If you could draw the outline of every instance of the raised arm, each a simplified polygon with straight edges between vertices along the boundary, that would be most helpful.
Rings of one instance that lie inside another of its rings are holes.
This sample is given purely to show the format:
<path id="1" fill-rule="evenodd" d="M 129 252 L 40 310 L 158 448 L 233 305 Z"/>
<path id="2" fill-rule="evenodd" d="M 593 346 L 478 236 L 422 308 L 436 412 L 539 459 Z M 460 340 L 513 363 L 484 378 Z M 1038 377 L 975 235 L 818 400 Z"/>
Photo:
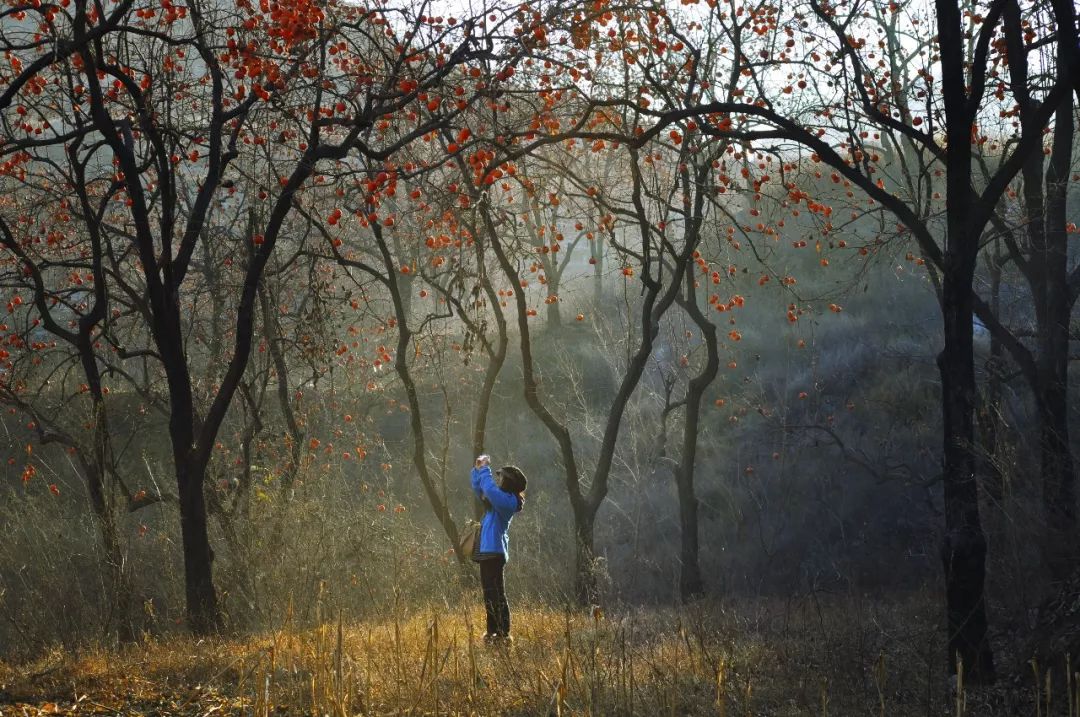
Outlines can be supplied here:
<path id="1" fill-rule="evenodd" d="M 489 466 L 485 465 L 478 467 L 474 466 L 471 472 L 471 485 L 474 492 L 478 498 L 482 498 L 484 494 L 482 487 L 483 480 L 485 476 L 489 482 L 493 483 Z"/>
<path id="2" fill-rule="evenodd" d="M 486 466 L 473 471 L 475 482 L 478 476 L 480 494 L 494 507 L 502 512 L 515 512 L 518 508 L 518 498 L 514 494 L 508 493 L 499 488 L 492 477 L 490 469 Z"/>

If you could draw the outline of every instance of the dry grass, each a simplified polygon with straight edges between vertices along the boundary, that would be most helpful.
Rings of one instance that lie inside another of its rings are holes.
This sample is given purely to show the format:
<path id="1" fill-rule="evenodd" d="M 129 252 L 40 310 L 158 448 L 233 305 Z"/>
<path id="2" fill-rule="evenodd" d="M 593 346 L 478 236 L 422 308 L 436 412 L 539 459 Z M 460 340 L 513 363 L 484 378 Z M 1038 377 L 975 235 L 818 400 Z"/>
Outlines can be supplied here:
<path id="1" fill-rule="evenodd" d="M 516 642 L 507 646 L 487 646 L 481 641 L 483 611 L 475 604 L 462 608 L 391 609 L 385 617 L 351 625 L 331 620 L 314 630 L 295 630 L 287 623 L 273 633 L 243 639 L 198 641 L 181 637 L 145 643 L 118 651 L 90 650 L 77 655 L 54 652 L 26 665 L 0 665 L 0 714 L 72 713 L 91 714 L 274 715 L 651 715 L 929 715 L 956 714 L 941 665 L 940 629 L 924 595 L 889 604 L 848 596 L 826 605 L 814 599 L 742 602 L 738 605 L 702 604 L 683 610 L 632 610 L 604 616 L 519 604 L 513 613 Z M 966 714 L 998 714 L 974 697 L 967 702 Z"/>

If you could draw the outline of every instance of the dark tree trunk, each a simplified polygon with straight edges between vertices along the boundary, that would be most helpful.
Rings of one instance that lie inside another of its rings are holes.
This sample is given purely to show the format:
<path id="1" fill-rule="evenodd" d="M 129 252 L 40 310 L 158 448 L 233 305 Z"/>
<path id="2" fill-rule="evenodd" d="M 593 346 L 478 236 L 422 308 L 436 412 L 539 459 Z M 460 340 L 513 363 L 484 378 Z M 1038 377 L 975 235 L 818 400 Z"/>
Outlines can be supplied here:
<path id="1" fill-rule="evenodd" d="M 970 136 L 974 110 L 968 94 L 961 12 L 957 3 L 946 0 L 936 0 L 946 121 L 946 194 L 947 230 L 942 272 L 941 308 L 943 319 L 944 347 L 938 358 L 942 381 L 945 529 L 941 554 L 944 568 L 947 606 L 949 668 L 955 670 L 960 660 L 967 680 L 975 684 L 994 681 L 994 663 L 987 636 L 987 618 L 984 594 L 986 543 L 980 520 L 976 473 L 977 463 L 974 423 L 976 389 L 973 349 L 973 281 L 981 233 L 990 212 L 973 202 L 971 187 L 972 161 Z"/>
<path id="2" fill-rule="evenodd" d="M 426 496 L 451 547 L 457 546 L 460 533 L 447 504 L 445 492 L 440 491 L 428 467 L 427 460 L 426 438 L 419 395 L 408 362 L 409 349 L 413 336 L 410 326 L 409 308 L 404 299 L 399 270 L 381 228 L 377 223 L 372 223 L 371 230 L 383 262 L 384 276 L 374 273 L 375 277 L 383 281 L 390 294 L 397 324 L 398 336 L 394 358 L 394 368 L 405 392 L 409 408 L 410 425 L 413 442 L 413 461 Z M 463 568 L 469 567 L 469 557 L 455 553 L 459 564 Z M 411 278 L 405 288 L 411 287 Z"/>
<path id="3" fill-rule="evenodd" d="M 685 602 L 691 601 L 704 594 L 704 586 L 700 570 L 699 551 L 698 502 L 695 491 L 693 467 L 686 464 L 694 459 L 686 459 L 687 442 L 694 442 L 690 455 L 696 455 L 696 439 L 689 438 L 689 427 L 684 432 L 684 456 L 678 469 L 677 480 L 680 523 L 680 563 L 679 586 L 681 600 Z M 695 416 L 693 422 L 696 430 L 697 421 Z M 688 413 L 687 424 L 691 422 Z"/>
<path id="4" fill-rule="evenodd" d="M 1077 553 L 1076 536 L 1076 515 L 1075 470 L 1069 442 L 1067 380 L 1068 348 L 1067 326 L 1063 322 L 1052 320 L 1042 333 L 1045 338 L 1039 368 L 1039 439 L 1043 484 L 1043 506 L 1047 527 L 1044 539 L 1044 558 L 1053 578 L 1059 581 L 1067 578 L 1075 565 Z"/>
<path id="5" fill-rule="evenodd" d="M 707 355 L 706 363 L 700 373 L 690 380 L 687 390 L 681 456 L 676 476 L 680 517 L 681 540 L 679 589 L 681 599 L 686 603 L 704 594 L 704 584 L 701 575 L 699 553 L 698 502 L 694 485 L 696 456 L 702 402 L 705 391 L 718 375 L 719 363 L 716 327 L 702 312 L 697 300 L 694 275 L 690 272 L 686 278 L 686 294 L 680 304 L 701 332 Z"/>
<path id="6" fill-rule="evenodd" d="M 1054 137 L 1045 177 L 1046 205 L 1044 240 L 1044 325 L 1039 327 L 1040 343 L 1040 441 L 1043 475 L 1043 501 L 1047 524 L 1046 559 L 1054 579 L 1061 580 L 1068 578 L 1077 557 L 1075 469 L 1070 447 L 1068 419 L 1068 398 L 1069 326 L 1073 300 L 1069 290 L 1068 261 L 1067 203 L 1075 134 L 1073 98 L 1070 93 L 1062 100 L 1055 113 Z M 1057 60 L 1059 76 L 1080 72 L 1080 50 L 1077 46 L 1076 12 L 1073 0 L 1059 0 L 1053 4 L 1062 36 L 1058 43 Z M 1080 94 L 1080 78 L 1074 75 L 1074 85 Z"/>
<path id="7" fill-rule="evenodd" d="M 166 375 L 170 406 L 169 429 L 178 487 L 189 627 L 197 635 L 220 630 L 221 621 L 212 579 L 212 555 L 207 534 L 207 513 L 202 489 L 210 449 L 205 445 L 197 446 L 192 386 L 183 338 L 183 324 L 179 288 L 183 267 L 167 262 L 159 266 L 158 245 L 169 246 L 175 226 L 172 216 L 175 198 L 168 174 L 161 174 L 160 238 L 153 231 L 154 212 L 139 180 L 140 167 L 133 148 L 132 129 L 129 124 L 116 124 L 107 109 L 99 86 L 90 82 L 90 105 L 93 121 L 119 160 L 119 165 L 126 176 L 125 188 L 129 195 L 135 247 L 146 284 L 146 293 L 150 309 L 150 329 Z M 97 73 L 98 60 L 85 40 L 85 5 L 79 5 L 76 39 L 88 73 Z M 218 414 L 210 436 L 211 444 L 232 394 L 227 388 L 214 400 Z M 247 355 L 238 351 L 230 366 L 242 372 Z M 223 386 L 237 383 L 240 375 L 232 375 L 222 381 Z M 218 135 L 220 124 L 211 128 L 211 135 Z M 197 211 L 192 216 L 201 219 Z M 213 188 L 215 180 L 207 183 Z"/>
<path id="8" fill-rule="evenodd" d="M 222 623 L 212 576 L 213 553 L 208 540 L 207 512 L 203 491 L 205 466 L 193 465 L 188 456 L 177 457 L 176 470 L 179 494 L 183 554 L 184 558 L 187 617 L 189 629 L 197 636 L 221 631 Z"/>
<path id="9" fill-rule="evenodd" d="M 170 417 L 169 430 L 177 484 L 185 574 L 188 627 L 195 635 L 204 635 L 220 631 L 223 626 L 212 576 L 214 555 L 209 543 L 207 508 L 203 491 L 210 450 L 199 450 L 193 430 L 196 423 L 190 379 L 179 326 L 179 306 L 174 295 L 168 306 L 162 301 L 155 306 L 155 338 L 162 355 L 170 392 Z"/>
<path id="10" fill-rule="evenodd" d="M 970 309 L 970 285 L 966 289 L 947 274 L 943 286 L 945 329 L 945 348 L 939 356 L 939 367 L 942 380 L 943 402 L 944 483 L 946 527 L 942 550 L 946 589 L 950 667 L 955 670 L 957 660 L 962 660 L 966 676 L 975 684 L 994 680 L 994 663 L 987 637 L 987 620 L 984 596 L 986 541 L 980 523 L 975 469 L 973 411 L 975 385 L 972 357 L 972 323 Z"/>
<path id="11" fill-rule="evenodd" d="M 575 596 L 579 604 L 584 605 L 597 604 L 600 600 L 595 551 L 594 534 L 594 526 L 596 511 L 584 510 L 574 510 L 575 522 L 574 530 L 575 540 Z"/>
<path id="12" fill-rule="evenodd" d="M 1073 151 L 1074 125 L 1072 92 L 1065 92 L 1057 104 L 1045 104 L 1045 108 L 1054 111 L 1053 142 L 1044 173 L 1044 154 L 1040 149 L 1029 154 L 1023 163 L 1023 193 L 1031 254 L 1024 271 L 1034 294 L 1037 335 L 1037 354 L 1033 385 L 1038 411 L 1044 513 L 1046 529 L 1043 539 L 1043 557 L 1054 579 L 1066 579 L 1076 556 L 1076 516 L 1075 471 L 1069 445 L 1067 408 L 1069 329 L 1070 314 L 1075 299 L 1069 288 L 1066 223 L 1068 187 Z M 1007 44 L 1010 77 L 1021 120 L 1027 122 L 1044 107 L 1031 94 L 1021 9 L 1016 1 L 1011 0 L 1005 4 L 1004 36 Z M 1056 44 L 1056 79 L 1062 83 L 1077 71 L 1077 37 L 1075 8 L 1072 0 L 1056 0 L 1052 3 L 1060 34 Z"/>

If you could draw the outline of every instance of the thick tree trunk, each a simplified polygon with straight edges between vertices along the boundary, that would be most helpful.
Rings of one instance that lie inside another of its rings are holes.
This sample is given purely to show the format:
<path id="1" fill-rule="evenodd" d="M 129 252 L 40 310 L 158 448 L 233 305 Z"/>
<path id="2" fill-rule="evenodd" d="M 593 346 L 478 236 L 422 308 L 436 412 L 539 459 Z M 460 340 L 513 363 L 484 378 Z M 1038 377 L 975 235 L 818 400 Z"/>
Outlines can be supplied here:
<path id="1" fill-rule="evenodd" d="M 191 390 L 191 383 L 180 336 L 178 304 L 172 303 L 171 321 L 156 318 L 156 339 L 163 356 L 170 394 L 170 417 L 169 430 L 177 485 L 185 575 L 186 612 L 189 629 L 197 636 L 221 631 L 223 626 L 212 576 L 214 555 L 209 542 L 207 508 L 203 491 L 207 466 L 210 455 L 208 450 L 198 450 L 193 429 L 196 423 Z M 166 312 L 162 306 L 158 315 Z"/>
<path id="2" fill-rule="evenodd" d="M 584 605 L 596 604 L 600 600 L 595 551 L 594 534 L 595 510 L 574 510 L 575 523 L 574 528 L 575 542 L 575 596 L 579 604 Z"/>
<path id="3" fill-rule="evenodd" d="M 1023 192 L 1031 250 L 1028 279 L 1033 289 L 1038 339 L 1038 355 L 1033 388 L 1038 406 L 1044 513 L 1046 529 L 1043 541 L 1043 558 L 1055 579 L 1066 579 L 1075 554 L 1076 506 L 1074 466 L 1069 446 L 1066 400 L 1068 381 L 1069 320 L 1074 299 L 1069 290 L 1067 243 L 1067 203 L 1074 139 L 1073 93 L 1066 93 L 1057 104 L 1044 104 L 1054 111 L 1053 142 L 1047 163 L 1042 151 L 1032 151 L 1023 164 Z M 1043 108 L 1032 95 L 1028 79 L 1028 58 L 1019 3 L 1011 2 L 1006 5 L 1004 26 L 1010 72 L 1022 123 L 1030 121 L 1030 117 Z M 1059 33 L 1056 44 L 1056 71 L 1058 81 L 1066 81 L 1073 72 L 1073 86 L 1080 90 L 1075 80 L 1077 65 L 1075 5 L 1071 0 L 1056 0 L 1052 3 Z"/>
<path id="4" fill-rule="evenodd" d="M 1077 558 L 1077 514 L 1074 464 L 1070 449 L 1067 397 L 1068 393 L 1069 327 L 1073 300 L 1069 291 L 1067 209 L 1069 176 L 1072 170 L 1075 124 L 1072 96 L 1067 95 L 1055 112 L 1054 139 L 1046 173 L 1046 210 L 1044 240 L 1044 325 L 1039 327 L 1040 343 L 1040 443 L 1043 473 L 1043 499 L 1047 528 L 1045 557 L 1053 577 L 1060 581 L 1068 578 Z M 1055 2 L 1055 13 L 1062 26 L 1057 58 L 1059 74 L 1080 71 L 1080 53 L 1077 49 L 1076 15 L 1073 2 Z M 1080 80 L 1074 76 L 1074 85 L 1080 94 Z"/>
<path id="5" fill-rule="evenodd" d="M 177 460 L 176 468 L 179 496 L 182 540 L 184 561 L 188 628 L 197 636 L 221 631 L 222 623 L 212 576 L 213 553 L 208 538 L 207 512 L 203 491 L 205 466 L 192 465 L 185 456 Z"/>
<path id="6" fill-rule="evenodd" d="M 680 524 L 680 568 L 679 581 L 680 599 L 684 602 L 690 602 L 704 594 L 704 586 L 700 570 L 699 547 L 698 504 L 694 487 L 694 477 L 692 467 L 688 472 L 684 464 L 679 466 L 678 493 Z M 683 464 L 687 463 L 684 457 Z"/>
<path id="7" fill-rule="evenodd" d="M 102 534 L 110 574 L 111 600 L 110 633 L 111 626 L 115 626 L 117 639 L 122 643 L 135 643 L 136 635 L 132 623 L 132 599 L 129 576 L 114 516 L 110 515 L 108 520 L 102 522 Z"/>
<path id="8" fill-rule="evenodd" d="M 1064 580 L 1075 567 L 1077 554 L 1076 525 L 1075 468 L 1069 444 L 1066 383 L 1067 360 L 1067 339 L 1063 345 L 1043 354 L 1044 361 L 1040 367 L 1039 436 L 1043 481 L 1043 507 L 1047 527 L 1044 539 L 1044 557 L 1053 579 Z"/>
<path id="9" fill-rule="evenodd" d="M 976 388 L 973 349 L 973 281 L 981 233 L 989 216 L 985 206 L 973 204 L 971 186 L 972 155 L 970 137 L 973 109 L 969 100 L 963 52 L 963 24 L 959 5 L 948 0 L 935 0 L 941 52 L 942 89 L 946 119 L 946 201 L 947 229 L 942 270 L 941 308 L 943 318 L 944 348 L 938 358 L 942 382 L 945 532 L 941 553 L 945 576 L 949 668 L 955 670 L 961 660 L 966 680 L 974 684 L 994 681 L 994 663 L 987 636 L 987 619 L 984 592 L 987 543 L 980 522 L 976 473 L 977 461 L 974 424 Z"/>
<path id="10" fill-rule="evenodd" d="M 941 553 L 945 575 L 950 669 L 956 669 L 956 661 L 962 661 L 966 679 L 973 683 L 991 682 L 994 678 L 994 663 L 987 636 L 987 621 L 984 590 L 987 543 L 980 523 L 974 447 L 974 401 L 975 391 L 970 272 L 960 271 L 946 272 L 943 284 L 943 307 L 945 346 L 938 359 L 942 383 L 944 463 L 944 491 L 946 527 Z"/>

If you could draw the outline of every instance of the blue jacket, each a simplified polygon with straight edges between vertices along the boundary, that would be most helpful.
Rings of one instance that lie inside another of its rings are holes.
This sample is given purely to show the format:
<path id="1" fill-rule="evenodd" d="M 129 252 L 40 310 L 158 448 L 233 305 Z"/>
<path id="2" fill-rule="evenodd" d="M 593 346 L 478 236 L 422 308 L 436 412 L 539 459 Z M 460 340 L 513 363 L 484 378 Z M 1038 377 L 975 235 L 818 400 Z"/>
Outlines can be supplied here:
<path id="1" fill-rule="evenodd" d="M 509 560 L 509 547 L 508 529 L 514 514 L 521 510 L 521 503 L 517 495 L 501 490 L 493 479 L 490 467 L 472 468 L 471 479 L 472 487 L 478 498 L 485 498 L 490 505 L 482 520 L 478 553 L 479 558 L 500 555 Z"/>

